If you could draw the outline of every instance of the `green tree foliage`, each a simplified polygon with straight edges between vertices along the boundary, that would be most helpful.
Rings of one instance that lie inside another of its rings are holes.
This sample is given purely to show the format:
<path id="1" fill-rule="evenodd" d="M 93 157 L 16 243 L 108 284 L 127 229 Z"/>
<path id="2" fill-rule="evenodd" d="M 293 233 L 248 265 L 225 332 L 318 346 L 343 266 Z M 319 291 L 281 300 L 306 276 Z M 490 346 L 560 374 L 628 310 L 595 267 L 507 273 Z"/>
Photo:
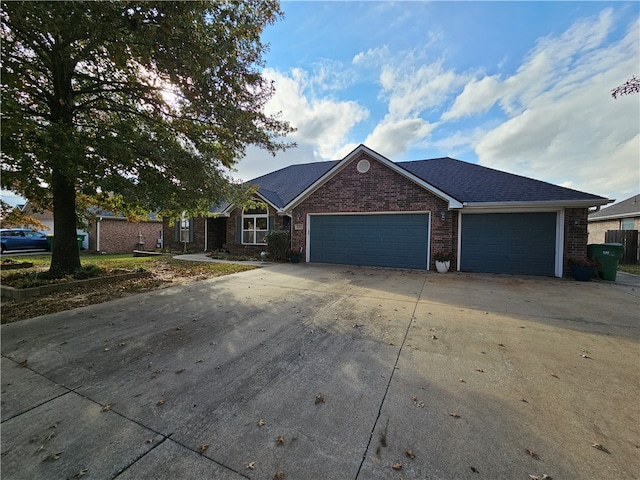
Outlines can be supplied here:
<path id="1" fill-rule="evenodd" d="M 289 232 L 281 230 L 271 230 L 266 235 L 267 251 L 270 259 L 274 261 L 283 261 L 287 259 L 291 250 L 291 241 Z"/>
<path id="2" fill-rule="evenodd" d="M 259 39 L 264 28 L 282 16 L 277 0 L 246 0 L 240 1 L 136 2 L 2 2 L 1 84 L 2 104 L 2 186 L 54 211 L 55 242 L 50 273 L 66 274 L 81 266 L 76 244 L 76 195 L 115 197 L 124 205 L 175 217 L 185 210 L 191 215 L 206 211 L 211 203 L 221 201 L 234 193 L 227 172 L 252 144 L 274 153 L 289 146 L 282 138 L 292 130 L 285 121 L 264 114 L 263 106 L 273 93 L 272 85 L 260 75 L 266 46 Z"/>

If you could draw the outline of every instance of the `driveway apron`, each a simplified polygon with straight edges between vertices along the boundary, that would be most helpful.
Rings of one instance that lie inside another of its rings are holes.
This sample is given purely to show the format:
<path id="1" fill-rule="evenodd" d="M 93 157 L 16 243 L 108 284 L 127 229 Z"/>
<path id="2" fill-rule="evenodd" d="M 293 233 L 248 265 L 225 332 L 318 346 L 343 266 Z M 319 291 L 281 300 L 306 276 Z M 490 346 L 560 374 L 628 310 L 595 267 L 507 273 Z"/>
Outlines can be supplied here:
<path id="1" fill-rule="evenodd" d="M 518 478 L 545 473 L 557 478 L 634 478 L 640 469 L 639 448 L 638 295 L 637 286 L 599 283 L 584 284 L 558 279 L 459 274 L 439 275 L 431 272 L 335 266 L 282 264 L 180 287 L 170 288 L 2 326 L 2 478 L 255 478 L 259 479 Z"/>

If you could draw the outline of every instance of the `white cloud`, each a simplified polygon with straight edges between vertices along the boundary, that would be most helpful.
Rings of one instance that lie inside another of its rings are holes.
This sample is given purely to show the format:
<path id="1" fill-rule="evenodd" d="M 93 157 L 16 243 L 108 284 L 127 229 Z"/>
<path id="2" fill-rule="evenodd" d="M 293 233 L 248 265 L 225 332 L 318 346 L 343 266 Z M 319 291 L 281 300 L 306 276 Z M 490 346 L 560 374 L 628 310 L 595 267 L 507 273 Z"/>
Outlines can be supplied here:
<path id="1" fill-rule="evenodd" d="M 347 139 L 350 131 L 356 124 L 366 119 L 369 114 L 368 110 L 360 105 L 355 101 L 341 101 L 326 97 L 318 98 L 310 92 L 310 85 L 319 83 L 321 79 L 311 76 L 305 71 L 301 69 L 294 69 L 287 75 L 272 69 L 265 69 L 264 76 L 275 83 L 275 94 L 266 106 L 265 113 L 273 115 L 282 112 L 282 117 L 298 130 L 289 137 L 300 144 L 315 146 L 321 158 L 332 158 L 337 150 L 343 146 Z"/>
<path id="2" fill-rule="evenodd" d="M 405 152 L 410 146 L 420 142 L 431 133 L 434 127 L 434 125 L 420 118 L 397 118 L 392 115 L 388 115 L 380 122 L 379 122 L 373 131 L 367 138 L 364 143 L 370 148 L 378 152 L 387 157 L 392 158 Z"/>
<path id="3" fill-rule="evenodd" d="M 508 118 L 505 122 L 487 132 L 475 145 L 480 164 L 607 196 L 637 192 L 640 173 L 639 158 L 640 103 L 637 96 L 613 99 L 609 92 L 638 69 L 640 31 L 638 20 L 631 24 L 625 37 L 616 43 L 603 44 L 610 22 L 610 11 L 606 10 L 598 18 L 579 22 L 557 38 L 548 37 L 538 43 L 528 60 L 517 72 L 492 90 Z M 478 111 L 478 105 L 490 103 L 491 93 L 480 93 L 477 82 L 462 93 L 449 113 L 452 119 L 455 113 L 469 115 Z M 464 93 L 476 91 L 474 107 L 471 94 L 463 98 Z"/>
<path id="4" fill-rule="evenodd" d="M 612 9 L 606 9 L 595 19 L 585 19 L 577 22 L 559 37 L 544 37 L 538 41 L 516 73 L 501 81 L 499 75 L 487 75 L 478 80 L 474 79 L 467 84 L 450 109 L 442 115 L 442 120 L 452 120 L 487 111 L 497 102 L 508 115 L 521 113 L 529 103 L 550 88 L 557 88 L 568 79 L 576 80 L 576 73 L 584 78 L 604 69 L 603 62 L 590 62 L 589 67 L 596 70 L 579 70 L 580 62 L 584 55 L 593 55 L 596 48 L 601 45 L 612 25 Z"/>

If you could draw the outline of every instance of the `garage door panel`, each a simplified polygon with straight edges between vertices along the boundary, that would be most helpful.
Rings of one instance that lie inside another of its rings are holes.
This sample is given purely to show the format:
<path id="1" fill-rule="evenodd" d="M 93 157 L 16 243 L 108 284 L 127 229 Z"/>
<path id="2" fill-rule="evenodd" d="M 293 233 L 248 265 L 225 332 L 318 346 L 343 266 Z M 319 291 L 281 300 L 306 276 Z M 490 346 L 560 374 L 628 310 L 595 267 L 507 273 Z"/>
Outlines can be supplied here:
<path id="1" fill-rule="evenodd" d="M 426 268 L 429 218 L 427 214 L 380 214 L 356 215 L 311 215 L 310 220 L 310 262 L 317 262 L 397 267 L 408 268 Z"/>
<path id="2" fill-rule="evenodd" d="M 528 213 L 468 214 L 462 215 L 461 242 L 461 270 L 493 273 L 527 274 L 538 275 L 554 275 L 555 267 L 556 212 L 531 212 Z"/>

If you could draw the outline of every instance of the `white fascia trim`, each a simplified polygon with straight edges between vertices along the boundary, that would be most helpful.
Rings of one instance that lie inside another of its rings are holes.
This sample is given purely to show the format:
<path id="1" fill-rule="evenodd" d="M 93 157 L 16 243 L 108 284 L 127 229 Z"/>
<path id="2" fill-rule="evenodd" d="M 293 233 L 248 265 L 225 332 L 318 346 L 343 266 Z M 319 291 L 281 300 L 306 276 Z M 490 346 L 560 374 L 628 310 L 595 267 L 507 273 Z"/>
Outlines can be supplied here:
<path id="1" fill-rule="evenodd" d="M 588 218 L 589 223 L 590 222 L 594 222 L 610 220 L 618 220 L 626 218 L 631 218 L 640 217 L 640 212 L 634 212 L 630 213 L 622 214 L 603 216 L 599 216 L 595 218 Z"/>
<path id="2" fill-rule="evenodd" d="M 332 178 L 344 168 L 349 163 L 362 153 L 366 154 L 389 168 L 399 174 L 436 195 L 449 203 L 449 209 L 463 208 L 463 204 L 457 200 L 416 176 L 398 166 L 390 160 L 376 152 L 361 144 L 357 147 L 332 168 L 281 209 L 284 211 L 291 209 L 304 200 L 322 185 Z"/>
<path id="3" fill-rule="evenodd" d="M 604 198 L 602 201 L 594 200 L 545 201 L 523 202 L 463 202 L 463 210 L 480 209 L 536 209 L 540 211 L 545 208 L 557 210 L 567 208 L 586 208 L 604 205 L 612 201 Z"/>
<path id="4" fill-rule="evenodd" d="M 255 192 L 254 195 L 260 198 L 262 202 L 263 202 L 275 209 L 277 214 L 283 215 L 285 210 L 278 207 L 268 200 L 262 195 L 258 192 Z M 234 204 L 230 204 L 229 206 L 224 209 L 222 213 L 214 215 L 229 217 L 231 212 L 238 206 Z"/>
<path id="5" fill-rule="evenodd" d="M 563 277 L 564 237 L 565 229 L 564 227 L 565 217 L 565 210 L 561 210 L 557 212 L 556 221 L 556 242 L 555 269 L 555 276 L 559 278 Z"/>

